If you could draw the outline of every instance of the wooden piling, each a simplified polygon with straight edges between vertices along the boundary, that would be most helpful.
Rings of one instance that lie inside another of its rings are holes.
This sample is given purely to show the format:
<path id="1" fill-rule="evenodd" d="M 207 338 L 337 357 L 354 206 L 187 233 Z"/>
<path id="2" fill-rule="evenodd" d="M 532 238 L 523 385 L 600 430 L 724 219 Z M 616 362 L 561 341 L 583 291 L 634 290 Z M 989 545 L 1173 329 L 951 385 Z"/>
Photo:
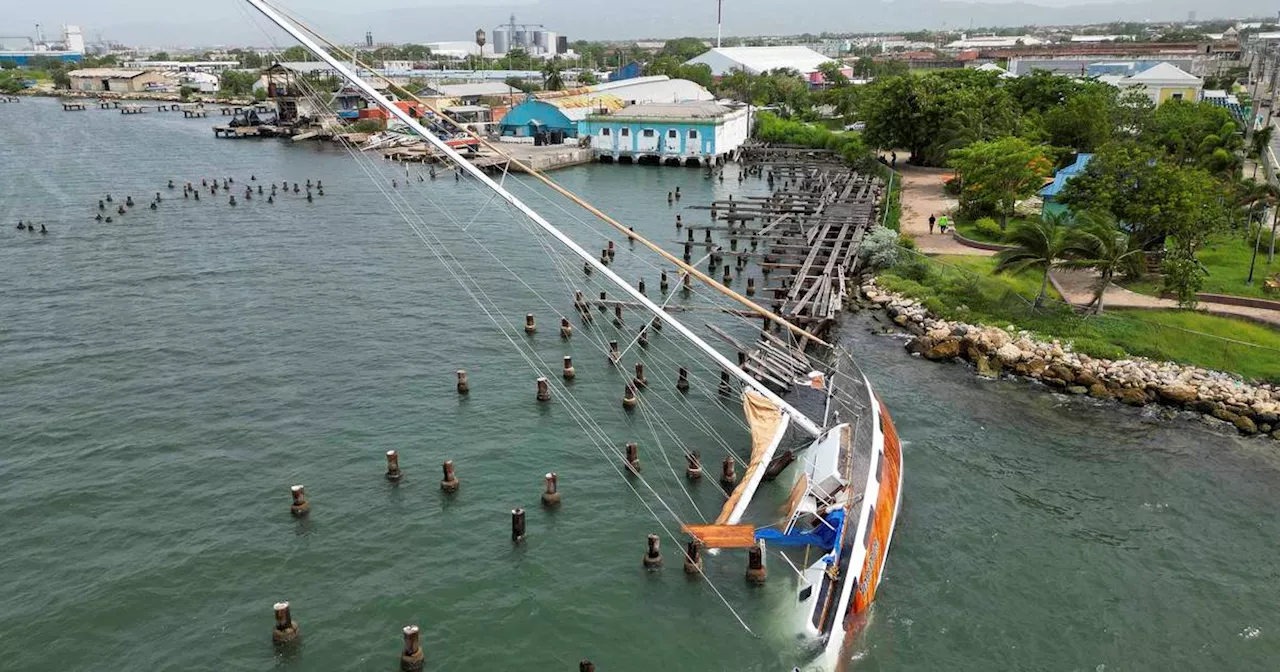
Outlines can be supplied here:
<path id="1" fill-rule="evenodd" d="M 660 293 L 665 294 L 669 291 L 669 287 L 668 276 L 667 272 L 665 269 L 661 271 L 660 280 Z"/>
<path id="2" fill-rule="evenodd" d="M 513 543 L 520 543 L 524 541 L 526 532 L 525 519 L 525 511 L 521 508 L 512 509 L 511 530 L 511 536 Z"/>
<path id="3" fill-rule="evenodd" d="M 386 450 L 387 470 L 385 475 L 387 480 L 394 483 L 402 480 L 403 475 L 398 462 L 398 454 L 396 450 Z"/>
<path id="4" fill-rule="evenodd" d="M 582 659 L 579 664 L 579 672 L 595 672 L 595 666 L 590 660 Z"/>
<path id="5" fill-rule="evenodd" d="M 539 377 L 536 382 L 537 389 L 536 398 L 537 402 L 549 402 L 551 399 L 551 393 L 548 380 L 546 377 Z"/>
<path id="6" fill-rule="evenodd" d="M 731 455 L 726 455 L 722 464 L 722 473 L 720 479 L 721 484 L 727 488 L 731 488 L 735 486 L 737 482 L 737 478 L 735 466 L 735 458 Z"/>
<path id="7" fill-rule="evenodd" d="M 305 489 L 303 485 L 295 485 L 291 487 L 292 503 L 290 509 L 292 515 L 296 518 L 305 517 L 309 512 L 309 503 L 306 498 Z"/>
<path id="8" fill-rule="evenodd" d="M 637 290 L 642 294 L 646 294 L 646 287 L 645 282 L 643 278 L 638 280 Z"/>
<path id="9" fill-rule="evenodd" d="M 454 464 L 452 460 L 448 460 L 443 463 L 443 477 L 440 486 L 443 491 L 447 493 L 452 493 L 457 491 L 460 487 L 460 483 L 455 474 Z"/>
<path id="10" fill-rule="evenodd" d="M 405 672 L 420 672 L 425 666 L 424 653 L 420 644 L 420 628 L 416 625 L 407 625 L 402 628 L 404 642 L 400 662 L 400 671 Z"/>
<path id="11" fill-rule="evenodd" d="M 524 330 L 526 334 L 533 335 L 537 330 L 535 319 L 535 316 L 531 313 L 526 314 Z"/>
<path id="12" fill-rule="evenodd" d="M 648 332 L 647 328 L 642 328 L 638 336 L 637 342 L 639 346 L 643 348 L 647 348 L 649 344 L 649 341 L 647 333 Z"/>
<path id="13" fill-rule="evenodd" d="M 647 379 L 645 375 L 644 364 L 638 361 L 635 365 L 635 376 L 633 380 L 634 386 L 638 389 L 643 389 L 647 387 Z"/>
<path id="14" fill-rule="evenodd" d="M 551 472 L 546 474 L 545 479 L 545 489 L 541 496 L 541 500 L 544 507 L 551 508 L 558 506 L 561 501 L 561 496 L 558 490 L 558 479 L 556 473 Z"/>
<path id="15" fill-rule="evenodd" d="M 733 390 L 731 384 L 730 375 L 726 370 L 721 372 L 718 391 L 722 395 L 728 396 L 732 394 Z"/>
<path id="16" fill-rule="evenodd" d="M 469 393 L 469 385 L 466 371 L 461 369 L 456 371 L 457 379 L 457 386 L 456 384 L 457 392 L 461 395 L 465 395 Z"/>
<path id="17" fill-rule="evenodd" d="M 677 214 L 675 219 L 676 225 L 677 230 L 679 230 L 683 227 L 682 218 L 681 214 Z"/>
<path id="18" fill-rule="evenodd" d="M 621 355 L 619 349 L 617 340 L 611 340 L 609 343 L 609 358 L 614 365 L 619 362 Z"/>
<path id="19" fill-rule="evenodd" d="M 573 380 L 576 376 L 576 371 L 573 365 L 571 356 L 563 356 L 563 368 L 562 375 L 565 380 Z"/>
<path id="20" fill-rule="evenodd" d="M 747 280 L 746 291 L 746 295 L 750 297 L 755 295 L 756 289 L 754 277 L 748 277 Z"/>
<path id="21" fill-rule="evenodd" d="M 763 584 L 766 580 L 766 570 L 764 564 L 763 550 L 758 544 L 748 549 L 748 566 L 746 572 L 746 579 L 749 583 L 756 584 Z"/>
<path id="22" fill-rule="evenodd" d="M 614 303 L 614 323 L 615 327 L 620 327 L 624 325 L 622 305 L 621 303 Z"/>
<path id="23" fill-rule="evenodd" d="M 560 331 L 560 335 L 562 339 L 567 339 L 571 337 L 573 329 L 572 326 L 567 318 L 561 318 Z"/>
<path id="24" fill-rule="evenodd" d="M 627 384 L 624 389 L 623 403 L 623 407 L 628 410 L 634 409 L 638 404 L 638 399 L 635 393 L 634 387 L 630 384 Z"/>
<path id="25" fill-rule="evenodd" d="M 703 559 L 700 553 L 700 543 L 695 539 L 688 542 L 685 553 L 684 566 L 685 573 L 689 575 L 699 575 L 703 570 L 704 564 Z"/>
<path id="26" fill-rule="evenodd" d="M 682 286 L 683 290 L 687 292 L 692 290 L 692 275 L 686 272 L 683 276 L 683 282 Z"/>
<path id="27" fill-rule="evenodd" d="M 688 370 L 684 367 L 680 367 L 678 370 L 678 378 L 676 386 L 677 390 L 683 393 L 689 391 Z"/>
<path id="28" fill-rule="evenodd" d="M 273 604 L 275 619 L 272 635 L 273 643 L 278 646 L 284 646 L 296 642 L 300 636 L 300 630 L 296 622 L 292 619 L 290 605 L 286 600 Z"/>
<path id="29" fill-rule="evenodd" d="M 607 302 L 607 294 L 605 290 L 601 290 L 599 296 L 599 301 L 598 308 L 601 312 L 605 312 L 607 309 L 606 300 Z"/>
<path id="30" fill-rule="evenodd" d="M 641 470 L 640 461 L 638 455 L 638 445 L 635 443 L 627 443 L 625 446 L 625 462 L 629 471 L 634 474 L 638 474 Z"/>
<path id="31" fill-rule="evenodd" d="M 660 539 L 657 534 L 649 534 L 647 537 L 647 550 L 643 560 L 643 566 L 647 569 L 652 571 L 661 567 L 662 563 L 662 557 L 659 549 Z"/>
<path id="32" fill-rule="evenodd" d="M 689 481 L 697 481 L 701 479 L 703 471 L 700 461 L 700 455 L 698 451 L 692 451 L 686 455 L 687 464 L 686 475 Z"/>

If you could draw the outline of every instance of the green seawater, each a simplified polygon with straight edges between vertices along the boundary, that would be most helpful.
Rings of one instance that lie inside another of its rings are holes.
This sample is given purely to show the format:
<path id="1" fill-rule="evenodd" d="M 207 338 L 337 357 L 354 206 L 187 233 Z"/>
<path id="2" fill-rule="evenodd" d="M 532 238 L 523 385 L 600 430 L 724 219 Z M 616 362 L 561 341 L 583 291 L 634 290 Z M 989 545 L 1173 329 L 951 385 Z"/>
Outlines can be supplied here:
<path id="1" fill-rule="evenodd" d="M 692 487 L 684 481 L 682 449 L 659 423 L 703 454 L 710 474 L 728 449 L 745 456 L 749 442 L 735 407 L 715 395 L 716 375 L 667 328 L 613 370 L 599 350 L 607 340 L 634 338 L 640 318 L 628 309 L 619 331 L 604 313 L 563 342 L 556 331 L 577 287 L 596 295 L 602 285 L 471 183 L 375 160 L 357 161 L 340 148 L 283 142 L 215 140 L 209 127 L 223 119 L 185 120 L 177 113 L 62 112 L 52 99 L 0 106 L 0 668 L 8 670 L 396 670 L 402 625 L 420 624 L 429 670 L 572 670 L 587 657 L 602 671 L 787 670 L 803 661 L 807 646 L 788 634 L 789 569 L 774 559 L 764 588 L 746 586 L 738 552 L 706 558 L 709 582 L 689 581 L 680 570 L 677 521 L 713 516 L 723 498 L 711 477 Z M 1246 440 L 1203 421 L 1054 394 L 1025 382 L 980 380 L 964 368 L 910 358 L 896 337 L 872 335 L 873 318 L 854 314 L 839 333 L 891 409 L 905 444 L 905 502 L 877 603 L 850 654 L 859 670 L 1272 670 L 1280 656 L 1280 534 L 1274 521 L 1280 474 L 1275 442 Z M 766 193 L 760 180 L 712 182 L 696 170 L 594 165 L 556 173 L 555 179 L 677 252 L 674 215 L 701 222 L 710 199 Z M 594 252 L 615 240 L 615 270 L 659 295 L 655 261 L 526 180 L 511 176 L 515 191 Z M 674 293 L 672 303 L 696 309 L 677 314 L 718 346 L 703 324 L 715 322 L 745 340 L 754 324 L 705 310 L 707 299 Z M 271 647 L 272 602 L 290 600 L 303 643 L 287 656 Z M 647 413 L 625 414 L 618 401 L 634 360 L 648 365 Z M 231 176 L 238 206 L 204 192 L 198 204 L 165 185 Z M 255 186 L 322 180 L 327 194 L 310 202 L 291 193 L 268 205 Z M 627 440 L 640 443 L 644 481 L 623 476 L 615 454 Z M 649 574 L 639 564 L 648 533 L 662 534 L 666 568 Z M 786 493 L 782 482 L 764 486 L 752 519 L 767 523 Z M 550 513 L 537 503 L 545 472 L 557 471 L 564 504 Z M 93 222 L 99 197 L 137 202 L 112 224 Z M 305 483 L 313 510 L 304 522 L 289 516 L 289 485 Z M 454 459 L 463 489 L 446 497 L 436 485 L 442 460 Z M 508 539 L 511 508 L 528 510 L 528 539 L 518 547 Z M 395 487 L 382 478 L 385 450 L 398 449 L 405 480 Z M 538 366 L 555 382 L 551 404 L 533 401 Z M 574 418 L 572 397 L 608 440 L 593 441 Z M 692 370 L 695 389 L 685 398 L 673 392 L 676 366 Z M 569 391 L 559 386 L 562 356 L 572 354 L 579 375 Z M 471 395 L 454 393 L 454 370 L 469 371 Z M 49 235 L 15 230 L 19 219 L 47 224 Z M 530 311 L 540 326 L 532 338 L 520 329 Z M 669 208 L 665 194 L 678 185 L 683 201 Z"/>

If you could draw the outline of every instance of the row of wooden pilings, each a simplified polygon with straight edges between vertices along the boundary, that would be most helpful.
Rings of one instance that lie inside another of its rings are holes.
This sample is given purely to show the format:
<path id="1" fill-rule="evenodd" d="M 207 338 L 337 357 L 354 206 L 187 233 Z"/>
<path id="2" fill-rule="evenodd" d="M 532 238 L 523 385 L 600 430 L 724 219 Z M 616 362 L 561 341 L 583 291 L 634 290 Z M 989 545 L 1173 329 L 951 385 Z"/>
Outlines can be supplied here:
<path id="1" fill-rule="evenodd" d="M 274 603 L 275 620 L 271 638 L 278 649 L 287 650 L 300 644 L 301 630 L 292 615 L 289 601 Z M 425 669 L 425 655 L 421 645 L 419 625 L 411 624 L 403 627 L 403 646 L 400 659 L 400 669 L 405 672 L 417 672 Z M 745 577 L 751 584 L 763 584 L 767 578 L 762 547 L 756 545 L 748 548 L 748 564 Z M 698 540 L 690 540 L 683 553 L 683 568 L 686 575 L 692 577 L 700 576 L 704 569 L 704 559 Z M 659 571 L 663 565 L 659 535 L 648 533 L 642 565 L 647 571 Z M 551 471 L 544 476 L 545 485 L 541 497 L 542 505 L 550 510 L 559 507 L 562 501 L 557 474 Z M 312 510 L 303 484 L 290 487 L 291 500 L 290 513 L 294 518 L 307 518 Z M 527 534 L 525 509 L 517 507 L 511 511 L 511 540 L 514 545 L 524 544 Z M 441 490 L 448 495 L 458 492 L 460 485 L 452 459 L 442 464 Z M 400 483 L 405 475 L 400 465 L 398 451 L 387 450 L 385 479 L 394 484 Z M 638 445 L 629 442 L 625 448 L 625 467 L 630 474 L 638 475 L 641 470 Z M 737 480 L 733 456 L 725 456 L 721 482 L 727 488 L 732 488 Z M 695 482 L 701 479 L 702 471 L 699 455 L 696 451 L 688 455 L 687 479 Z M 579 662 L 579 671 L 594 671 L 594 665 L 588 659 Z"/>

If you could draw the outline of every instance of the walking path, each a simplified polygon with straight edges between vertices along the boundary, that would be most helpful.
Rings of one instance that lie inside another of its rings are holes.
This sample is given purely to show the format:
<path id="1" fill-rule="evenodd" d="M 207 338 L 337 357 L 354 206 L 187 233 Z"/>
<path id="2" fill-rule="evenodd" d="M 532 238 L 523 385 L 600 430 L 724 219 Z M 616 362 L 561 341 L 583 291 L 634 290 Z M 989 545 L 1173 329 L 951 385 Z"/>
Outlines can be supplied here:
<path id="1" fill-rule="evenodd" d="M 1086 305 L 1092 301 L 1097 275 L 1091 271 L 1057 269 L 1050 274 L 1054 285 L 1068 302 L 1078 305 Z M 1178 309 L 1177 301 L 1138 293 L 1110 284 L 1104 294 L 1104 308 Z M 1280 312 L 1268 309 L 1203 302 L 1199 302 L 1196 309 L 1209 313 L 1233 317 L 1240 317 L 1280 327 Z"/>
<path id="2" fill-rule="evenodd" d="M 913 238 L 919 251 L 928 254 L 941 254 L 991 256 L 996 252 L 969 247 L 956 242 L 950 235 L 942 235 L 937 228 L 931 236 L 928 227 L 928 219 L 931 214 L 938 217 L 945 213 L 951 216 L 958 204 L 957 200 L 944 192 L 944 184 L 953 174 L 950 170 L 911 166 L 899 163 L 902 182 L 901 199 L 902 206 L 901 232 Z"/>

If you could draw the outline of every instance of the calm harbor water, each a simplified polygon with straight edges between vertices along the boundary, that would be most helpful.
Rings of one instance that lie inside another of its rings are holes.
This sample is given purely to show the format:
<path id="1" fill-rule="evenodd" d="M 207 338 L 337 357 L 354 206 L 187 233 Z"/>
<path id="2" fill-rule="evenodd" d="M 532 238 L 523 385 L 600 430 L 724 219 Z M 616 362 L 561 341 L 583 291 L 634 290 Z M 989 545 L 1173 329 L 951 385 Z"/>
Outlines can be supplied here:
<path id="1" fill-rule="evenodd" d="M 781 670 L 800 662 L 802 646 L 785 636 L 786 566 L 775 561 L 764 589 L 746 587 L 739 554 L 707 558 L 711 582 L 752 630 L 749 635 L 707 584 L 685 580 L 672 539 L 663 538 L 668 567 L 653 575 L 640 570 L 645 535 L 716 510 L 722 498 L 709 479 L 684 491 L 679 447 L 655 441 L 651 415 L 626 416 L 617 404 L 625 377 L 607 367 L 597 347 L 620 334 L 602 316 L 567 343 L 556 338 L 556 321 L 571 301 L 561 280 L 597 292 L 575 262 L 557 266 L 506 208 L 448 174 L 421 183 L 394 164 L 358 162 L 339 149 L 274 142 L 214 140 L 207 121 L 172 114 L 64 113 L 49 99 L 0 107 L 0 597 L 0 668 L 18 670 L 261 669 L 394 670 L 402 624 L 420 623 L 430 670 L 570 670 L 585 656 L 604 670 Z M 911 359 L 894 337 L 873 336 L 863 315 L 851 317 L 841 336 L 883 395 L 907 443 L 904 509 L 870 625 L 854 647 L 855 669 L 1269 670 L 1280 655 L 1280 540 L 1272 511 L 1280 493 L 1280 465 L 1273 442 L 1244 440 L 1195 421 L 1055 395 L 1016 381 L 980 381 L 963 368 Z M 558 173 L 556 178 L 652 238 L 675 244 L 674 214 L 706 216 L 666 205 L 666 192 L 680 185 L 686 207 L 728 194 L 762 193 L 762 183 L 713 183 L 694 170 L 595 165 Z M 747 435 L 713 394 L 715 377 L 666 332 L 643 354 L 659 416 L 711 462 L 724 452 L 712 433 L 745 454 Z M 614 445 L 599 447 L 576 425 L 562 389 L 548 406 L 533 403 L 534 373 L 515 346 L 557 372 L 562 355 L 573 354 L 579 375 L 572 389 Z M 237 196 L 248 185 L 323 180 L 327 194 L 308 204 L 300 194 L 228 205 L 223 192 L 190 202 L 164 184 L 230 176 Z M 304 639 L 294 656 L 276 656 L 269 643 L 272 601 L 290 599 Z M 559 210 L 560 203 L 520 186 L 521 193 L 590 249 L 604 247 L 605 235 Z M 621 477 L 611 452 L 627 440 L 640 441 L 646 484 Z M 657 272 L 616 237 L 618 273 L 657 286 Z M 537 507 L 543 472 L 558 471 L 565 505 L 551 514 Z M 139 206 L 110 225 L 92 220 L 105 193 Z M 288 485 L 305 483 L 313 506 L 309 521 L 288 515 Z M 437 488 L 440 461 L 455 459 L 463 490 L 447 498 Z M 504 328 L 498 330 L 452 278 L 463 269 Z M 396 488 L 382 480 L 384 450 L 399 449 L 407 479 Z M 509 510 L 528 508 L 528 543 L 513 549 L 508 536 Z M 685 401 L 669 389 L 678 364 L 694 368 L 695 392 Z M 690 325 L 714 320 L 742 337 L 750 332 L 731 318 L 690 310 Z M 469 370 L 473 392 L 460 400 L 452 387 L 454 369 Z M 784 493 L 779 483 L 762 494 L 759 522 Z M 537 314 L 540 330 L 531 340 L 519 331 L 526 311 Z M 48 236 L 14 229 L 19 218 L 47 224 Z M 424 231 L 429 246 L 401 219 L 397 205 Z M 145 207 L 157 190 L 165 200 L 155 212 Z"/>

